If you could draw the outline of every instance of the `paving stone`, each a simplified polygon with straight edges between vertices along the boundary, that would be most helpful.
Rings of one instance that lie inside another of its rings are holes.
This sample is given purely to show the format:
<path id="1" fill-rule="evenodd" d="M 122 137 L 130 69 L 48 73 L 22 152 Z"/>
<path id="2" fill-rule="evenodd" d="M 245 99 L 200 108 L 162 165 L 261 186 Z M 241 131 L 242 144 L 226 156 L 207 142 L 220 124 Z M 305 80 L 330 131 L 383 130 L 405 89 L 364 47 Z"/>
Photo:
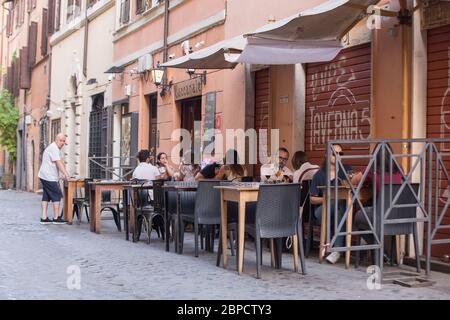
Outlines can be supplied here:
<path id="1" fill-rule="evenodd" d="M 268 264 L 270 260 L 269 253 L 265 252 L 262 279 L 256 279 L 255 253 L 253 244 L 247 242 L 243 276 L 238 276 L 234 264 L 234 257 L 229 257 L 230 265 L 227 270 L 216 267 L 216 253 L 201 252 L 198 258 L 194 257 L 193 234 L 188 232 L 185 237 L 184 255 L 175 254 L 171 245 L 171 252 L 165 252 L 165 243 L 154 234 L 150 246 L 145 241 L 134 243 L 125 240 L 124 232 L 118 233 L 112 220 L 102 220 L 102 234 L 98 235 L 89 231 L 89 226 L 85 219 L 81 225 L 40 225 L 40 196 L 31 193 L 0 190 L 0 241 L 2 245 L 0 252 L 0 299 L 231 299 L 450 299 L 450 275 L 433 272 L 431 278 L 437 283 L 431 287 L 419 288 L 406 288 L 390 284 L 382 286 L 381 290 L 368 290 L 366 283 L 368 275 L 363 268 L 345 270 L 342 264 L 335 265 L 319 264 L 315 256 L 306 260 L 308 275 L 293 273 L 293 263 L 290 255 L 283 254 L 283 270 L 272 269 Z M 67 283 L 71 275 L 67 271 L 71 265 L 80 269 L 80 290 L 68 288 Z"/>

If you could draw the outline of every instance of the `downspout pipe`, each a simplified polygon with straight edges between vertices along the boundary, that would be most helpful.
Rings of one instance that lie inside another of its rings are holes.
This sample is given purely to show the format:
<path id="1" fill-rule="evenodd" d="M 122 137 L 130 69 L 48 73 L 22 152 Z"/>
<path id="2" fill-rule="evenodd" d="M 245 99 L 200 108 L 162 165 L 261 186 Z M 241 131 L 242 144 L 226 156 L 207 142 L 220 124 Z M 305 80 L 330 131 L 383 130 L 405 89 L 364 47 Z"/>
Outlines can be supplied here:
<path id="1" fill-rule="evenodd" d="M 169 23 L 169 4 L 170 6 L 169 0 L 165 0 L 164 17 L 164 26 L 163 47 L 163 62 L 167 62 L 168 60 L 168 43 Z M 163 83 L 167 83 L 167 72 L 164 72 L 164 78 Z"/>
<path id="2" fill-rule="evenodd" d="M 88 9 L 88 1 L 86 1 L 85 4 L 85 19 L 84 38 L 84 43 L 83 62 L 83 74 L 86 79 L 87 75 L 87 62 L 88 44 L 88 39 L 89 33 L 88 35 L 89 29 L 89 21 L 87 13 Z"/>

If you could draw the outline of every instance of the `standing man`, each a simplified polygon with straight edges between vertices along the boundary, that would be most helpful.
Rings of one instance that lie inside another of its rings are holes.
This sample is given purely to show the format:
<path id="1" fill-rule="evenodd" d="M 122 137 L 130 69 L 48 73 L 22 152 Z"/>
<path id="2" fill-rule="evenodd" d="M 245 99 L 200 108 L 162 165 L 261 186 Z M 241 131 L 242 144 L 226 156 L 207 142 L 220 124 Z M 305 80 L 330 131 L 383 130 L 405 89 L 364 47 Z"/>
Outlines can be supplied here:
<path id="1" fill-rule="evenodd" d="M 56 137 L 54 142 L 49 145 L 45 150 L 42 157 L 42 162 L 38 176 L 40 179 L 43 187 L 42 208 L 42 216 L 40 222 L 42 224 L 64 224 L 68 222 L 62 219 L 59 215 L 60 202 L 62 197 L 62 193 L 59 184 L 60 177 L 65 180 L 69 179 L 69 175 L 65 167 L 61 150 L 65 143 L 66 139 L 65 135 L 59 133 Z M 54 219 L 50 220 L 47 216 L 48 202 L 53 202 Z"/>

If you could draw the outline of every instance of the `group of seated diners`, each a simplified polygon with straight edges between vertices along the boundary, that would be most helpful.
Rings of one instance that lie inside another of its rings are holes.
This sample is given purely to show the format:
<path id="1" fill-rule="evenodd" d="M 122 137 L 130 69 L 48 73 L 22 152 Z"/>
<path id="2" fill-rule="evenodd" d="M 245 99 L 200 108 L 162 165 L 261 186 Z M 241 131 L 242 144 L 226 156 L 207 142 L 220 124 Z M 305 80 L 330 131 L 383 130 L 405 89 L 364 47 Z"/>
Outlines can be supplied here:
<path id="1" fill-rule="evenodd" d="M 191 181 L 206 179 L 212 179 L 234 181 L 240 181 L 243 177 L 247 177 L 247 169 L 239 163 L 237 150 L 230 149 L 226 153 L 221 163 L 212 159 L 204 159 L 201 164 L 191 164 L 192 155 L 190 151 L 185 152 L 177 170 L 169 165 L 167 154 L 163 152 L 157 154 L 155 166 L 150 163 L 150 152 L 146 150 L 140 150 L 137 156 L 139 163 L 133 173 L 133 179 L 148 180 L 162 179 L 166 180 Z M 302 151 L 295 152 L 291 161 L 294 172 L 286 166 L 290 156 L 289 151 L 282 146 L 278 151 L 278 161 L 262 165 L 260 169 L 261 175 L 259 180 L 263 183 L 301 183 L 306 180 L 310 180 L 310 202 L 312 206 L 312 214 L 317 223 L 321 224 L 323 197 L 323 187 L 327 185 L 326 163 L 327 159 L 326 154 L 320 166 L 311 164 L 306 153 Z M 385 165 L 389 163 L 387 152 L 384 159 L 380 159 L 382 153 L 378 153 L 377 163 L 379 164 L 376 172 L 371 168 L 365 180 L 366 184 L 375 186 L 378 194 L 381 186 L 381 164 L 385 166 L 385 181 L 394 184 L 399 184 L 403 181 L 400 169 L 396 166 L 392 167 L 392 177 Z M 337 184 L 342 186 L 342 181 L 346 181 L 346 173 L 354 186 L 358 184 L 363 176 L 362 172 L 354 173 L 351 165 L 344 165 L 345 171 L 338 170 Z M 331 155 L 330 160 L 329 174 L 331 187 L 335 184 L 336 160 L 335 154 L 344 155 L 342 146 L 338 144 L 333 144 L 334 151 Z M 361 230 L 368 229 L 367 221 L 360 210 L 354 216 L 354 228 Z M 325 259 L 330 263 L 337 263 L 342 253 L 332 251 Z M 337 207 L 339 220 L 343 218 L 346 208 L 345 201 L 339 201 Z M 367 216 L 372 220 L 373 212 L 373 207 L 368 205 L 365 209 Z M 340 236 L 336 240 L 335 246 L 340 247 L 344 246 L 344 236 Z M 330 209 L 333 216 L 335 207 L 333 204 Z M 393 151 L 388 144 L 388 148 Z"/>

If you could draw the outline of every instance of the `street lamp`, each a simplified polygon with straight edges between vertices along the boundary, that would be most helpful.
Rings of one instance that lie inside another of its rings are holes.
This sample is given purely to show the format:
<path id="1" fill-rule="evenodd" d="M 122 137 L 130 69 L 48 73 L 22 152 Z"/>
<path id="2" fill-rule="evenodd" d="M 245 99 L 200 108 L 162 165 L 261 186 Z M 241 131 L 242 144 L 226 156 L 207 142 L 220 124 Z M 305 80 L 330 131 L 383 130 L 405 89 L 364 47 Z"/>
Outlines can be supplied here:
<path id="1" fill-rule="evenodd" d="M 165 68 L 160 68 L 159 63 L 159 61 L 157 65 L 157 66 L 150 71 L 152 78 L 152 80 L 156 87 L 161 88 L 162 90 L 160 94 L 162 96 L 164 96 L 166 90 L 170 90 L 172 86 L 172 82 L 167 83 L 166 84 L 164 80 Z"/>

